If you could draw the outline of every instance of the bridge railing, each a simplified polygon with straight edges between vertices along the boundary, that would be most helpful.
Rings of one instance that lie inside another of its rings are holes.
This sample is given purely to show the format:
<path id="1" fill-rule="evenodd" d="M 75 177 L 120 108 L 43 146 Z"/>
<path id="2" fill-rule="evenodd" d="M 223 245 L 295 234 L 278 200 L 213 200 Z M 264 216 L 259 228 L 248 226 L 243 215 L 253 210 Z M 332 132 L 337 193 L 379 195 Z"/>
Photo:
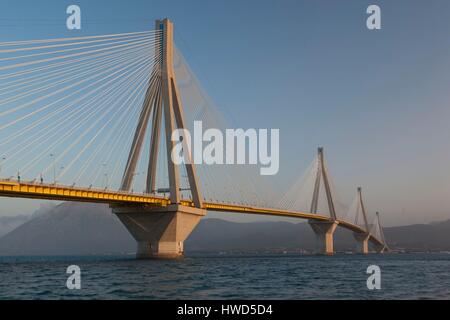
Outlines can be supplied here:
<path id="1" fill-rule="evenodd" d="M 166 197 L 160 196 L 156 194 L 150 194 L 143 192 L 126 191 L 113 189 L 93 187 L 81 187 L 74 185 L 67 185 L 55 183 L 47 183 L 34 180 L 27 180 L 7 178 L 0 178 L 0 183 L 4 183 L 22 185 L 27 185 L 47 187 L 52 187 L 64 189 L 69 189 L 83 191 L 87 190 L 95 192 L 101 192 L 121 194 L 125 195 L 148 196 L 157 197 L 162 199 L 166 199 Z"/>

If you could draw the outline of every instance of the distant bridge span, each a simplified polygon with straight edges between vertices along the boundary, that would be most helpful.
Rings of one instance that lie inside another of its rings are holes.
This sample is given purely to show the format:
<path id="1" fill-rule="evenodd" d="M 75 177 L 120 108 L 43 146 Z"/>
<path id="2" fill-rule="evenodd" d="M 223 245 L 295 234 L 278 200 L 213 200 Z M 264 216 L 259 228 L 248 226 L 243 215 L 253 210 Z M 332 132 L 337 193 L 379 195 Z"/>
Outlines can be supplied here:
<path id="1" fill-rule="evenodd" d="M 131 206 L 166 207 L 171 205 L 170 198 L 149 194 L 142 194 L 119 191 L 85 188 L 80 187 L 38 183 L 30 182 L 20 182 L 8 180 L 0 180 L 0 196 L 6 197 L 51 200 L 62 201 L 85 202 L 108 204 L 112 206 Z M 272 208 L 266 208 L 243 205 L 212 202 L 203 202 L 203 209 L 220 212 L 249 214 L 284 217 L 306 219 L 310 221 L 325 222 L 332 222 L 331 218 L 325 215 L 276 209 Z M 337 219 L 335 223 L 341 227 L 362 235 L 368 233 L 362 227 L 344 220 Z M 371 234 L 368 240 L 376 246 L 384 246 L 382 241 Z M 187 200 L 182 200 L 181 205 L 189 207 L 194 207 L 193 201 Z"/>

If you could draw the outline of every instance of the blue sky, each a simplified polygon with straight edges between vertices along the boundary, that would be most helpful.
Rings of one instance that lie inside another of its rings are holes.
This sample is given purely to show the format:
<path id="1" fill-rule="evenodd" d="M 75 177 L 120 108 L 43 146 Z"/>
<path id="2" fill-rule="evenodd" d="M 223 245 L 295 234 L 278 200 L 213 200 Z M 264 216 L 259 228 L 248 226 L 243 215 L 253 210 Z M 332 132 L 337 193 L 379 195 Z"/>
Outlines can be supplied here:
<path id="1" fill-rule="evenodd" d="M 222 111 L 233 118 L 237 127 L 280 128 L 281 145 L 279 182 L 291 185 L 313 159 L 317 145 L 324 145 L 329 165 L 342 198 L 350 201 L 358 184 L 364 188 L 369 208 L 383 212 L 383 220 L 390 225 L 450 219 L 450 153 L 449 146 L 450 92 L 450 1 L 267 1 L 203 1 L 100 1 L 26 1 L 2 1 L 0 13 L 0 41 L 91 35 L 152 29 L 155 18 L 168 17 L 176 24 L 175 41 L 206 90 Z M 77 3 L 82 9 L 82 31 L 68 31 L 65 26 L 66 6 Z M 382 30 L 371 31 L 366 28 L 366 9 L 369 4 L 378 4 L 382 11 Z M 8 215 L 32 210 L 38 204 L 34 201 L 0 200 L 9 210 Z"/>

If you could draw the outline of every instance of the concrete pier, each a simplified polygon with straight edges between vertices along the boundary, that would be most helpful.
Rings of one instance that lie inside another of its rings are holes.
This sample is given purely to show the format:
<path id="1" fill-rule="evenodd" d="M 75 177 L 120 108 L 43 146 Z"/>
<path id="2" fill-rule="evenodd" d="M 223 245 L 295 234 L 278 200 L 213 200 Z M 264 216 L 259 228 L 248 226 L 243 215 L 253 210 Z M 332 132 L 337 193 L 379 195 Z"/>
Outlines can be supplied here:
<path id="1" fill-rule="evenodd" d="M 321 254 L 330 255 L 334 255 L 334 242 L 333 238 L 334 232 L 338 224 L 337 222 L 333 221 L 315 221 L 309 220 L 308 224 L 309 223 L 313 230 L 316 236 L 316 253 Z"/>
<path id="2" fill-rule="evenodd" d="M 358 253 L 367 254 L 369 253 L 369 241 L 370 235 L 366 233 L 358 233 L 354 232 L 353 235 L 355 239 L 357 242 L 356 250 Z"/>
<path id="3" fill-rule="evenodd" d="M 387 249 L 386 245 L 382 244 L 383 245 L 374 245 L 374 248 L 377 253 L 383 253 L 388 250 Z"/>
<path id="4" fill-rule="evenodd" d="M 112 207 L 113 211 L 137 241 L 137 250 L 136 257 L 140 259 L 151 259 L 155 258 L 174 259 L 183 257 L 184 252 L 183 243 L 197 225 L 203 216 L 206 215 L 206 210 L 178 205 L 170 205 L 166 207 L 144 208 L 146 207 Z"/>

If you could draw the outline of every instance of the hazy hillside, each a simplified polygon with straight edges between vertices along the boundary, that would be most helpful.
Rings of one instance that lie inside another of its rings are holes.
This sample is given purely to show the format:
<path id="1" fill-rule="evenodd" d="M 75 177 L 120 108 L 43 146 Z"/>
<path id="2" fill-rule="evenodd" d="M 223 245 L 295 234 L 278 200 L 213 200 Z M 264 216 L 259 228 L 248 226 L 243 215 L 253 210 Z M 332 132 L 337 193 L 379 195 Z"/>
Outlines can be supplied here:
<path id="1" fill-rule="evenodd" d="M 31 215 L 27 215 L 5 216 L 0 216 L 0 237 L 1 237 L 8 233 L 12 231 L 29 220 L 38 216 L 46 213 L 54 207 L 54 205 L 46 204 L 42 204 L 39 209 L 38 209 Z"/>
<path id="2" fill-rule="evenodd" d="M 30 216 L 26 215 L 20 215 L 16 216 L 9 217 L 9 216 L 4 217 L 0 217 L 0 237 L 10 232 L 30 219 Z"/>
<path id="3" fill-rule="evenodd" d="M 450 251 L 450 220 L 429 224 L 418 224 L 406 226 L 394 227 L 385 229 L 385 235 L 390 246 L 397 248 L 402 248 L 410 250 L 421 250 Z"/>
<path id="4" fill-rule="evenodd" d="M 0 255 L 56 255 L 89 254 L 131 251 L 135 249 L 134 240 L 124 227 L 105 205 L 74 203 L 65 203 L 52 208 L 48 211 L 37 215 L 0 239 Z"/>
<path id="5" fill-rule="evenodd" d="M 107 206 L 95 204 L 64 203 L 58 206 L 40 210 L 29 219 L 23 217 L 15 219 L 15 223 L 23 223 L 17 228 L 0 238 L 0 255 L 72 255 L 135 252 L 135 241 L 125 228 Z M 203 219 L 185 244 L 186 251 L 275 250 L 298 250 L 302 249 L 311 250 L 315 247 L 315 237 L 307 223 L 269 222 L 235 223 L 217 219 Z M 394 248 L 402 248 L 410 250 L 450 250 L 450 221 L 423 225 L 416 225 L 386 228 L 385 232 L 389 245 Z M 350 232 L 339 228 L 335 235 L 335 245 L 337 250 L 349 250 L 355 248 L 355 242 Z"/>

